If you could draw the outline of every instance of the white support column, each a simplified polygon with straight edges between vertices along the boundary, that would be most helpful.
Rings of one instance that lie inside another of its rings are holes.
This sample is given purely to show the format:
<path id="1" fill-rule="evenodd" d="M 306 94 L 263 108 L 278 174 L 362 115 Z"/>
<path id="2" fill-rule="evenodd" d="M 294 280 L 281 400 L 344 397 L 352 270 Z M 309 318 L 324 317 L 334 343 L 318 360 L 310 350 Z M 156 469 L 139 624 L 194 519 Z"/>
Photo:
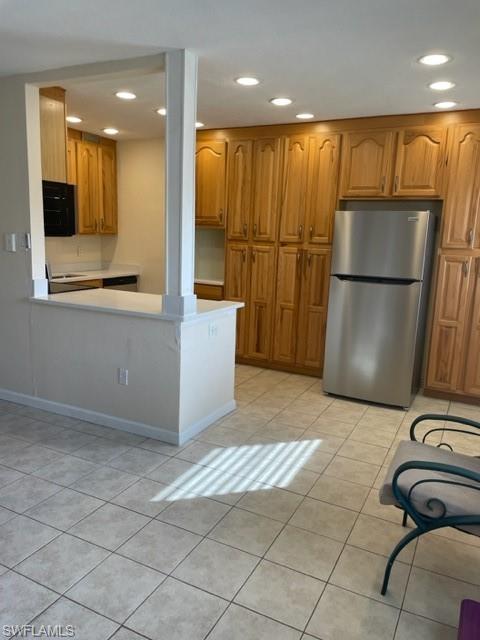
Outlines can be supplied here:
<path id="1" fill-rule="evenodd" d="M 196 313 L 196 297 L 193 292 L 194 281 L 195 195 L 195 130 L 197 87 L 197 56 L 188 50 L 175 50 L 166 53 L 166 184 L 165 219 L 166 223 L 165 270 L 166 289 L 163 308 L 165 313 L 182 317 Z"/>

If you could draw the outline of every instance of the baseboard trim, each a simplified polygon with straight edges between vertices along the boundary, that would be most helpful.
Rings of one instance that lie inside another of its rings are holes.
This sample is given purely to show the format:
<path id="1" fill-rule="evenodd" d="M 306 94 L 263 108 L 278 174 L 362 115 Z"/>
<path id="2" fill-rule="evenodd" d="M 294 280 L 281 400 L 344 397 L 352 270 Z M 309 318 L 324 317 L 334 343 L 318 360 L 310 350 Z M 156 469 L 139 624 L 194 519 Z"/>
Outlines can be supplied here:
<path id="1" fill-rule="evenodd" d="M 183 445 L 186 442 L 194 437 L 210 425 L 236 409 L 236 400 L 231 400 L 215 411 L 189 426 L 185 428 L 180 432 L 179 441 L 179 445 Z"/>
<path id="2" fill-rule="evenodd" d="M 101 426 L 112 428 L 142 436 L 152 438 L 163 441 L 170 444 L 179 445 L 179 434 L 166 429 L 125 419 L 94 411 L 45 399 L 0 388 L 0 399 L 24 405 L 92 423 Z"/>

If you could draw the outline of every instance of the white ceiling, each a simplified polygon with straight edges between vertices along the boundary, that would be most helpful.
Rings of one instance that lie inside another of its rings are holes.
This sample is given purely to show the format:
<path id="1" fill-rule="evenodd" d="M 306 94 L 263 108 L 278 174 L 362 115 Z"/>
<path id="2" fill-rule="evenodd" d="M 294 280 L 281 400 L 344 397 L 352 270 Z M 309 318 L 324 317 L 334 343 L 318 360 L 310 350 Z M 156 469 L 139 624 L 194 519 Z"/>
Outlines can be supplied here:
<path id="1" fill-rule="evenodd" d="M 318 119 L 432 111 L 435 100 L 450 98 L 457 100 L 461 109 L 480 107 L 480 85 L 478 81 L 480 0 L 241 0 L 67 0 L 0 0 L 0 75 L 24 72 L 97 61 L 152 54 L 168 47 L 189 48 L 197 52 L 200 59 L 198 117 L 208 127 L 216 127 L 293 122 L 298 111 L 312 111 Z M 415 62 L 421 54 L 443 50 L 453 56 L 453 61 L 441 68 L 426 68 Z M 145 111 L 139 124 L 126 123 L 125 127 L 156 128 L 152 89 L 145 86 Z M 440 95 L 428 89 L 426 84 L 437 79 L 452 79 L 458 86 Z M 259 87 L 243 88 L 234 84 L 233 78 L 246 74 L 255 74 L 263 80 Z M 288 95 L 295 100 L 293 105 L 283 108 L 273 107 L 267 100 L 274 95 Z M 122 104 L 124 111 L 133 104 Z"/>

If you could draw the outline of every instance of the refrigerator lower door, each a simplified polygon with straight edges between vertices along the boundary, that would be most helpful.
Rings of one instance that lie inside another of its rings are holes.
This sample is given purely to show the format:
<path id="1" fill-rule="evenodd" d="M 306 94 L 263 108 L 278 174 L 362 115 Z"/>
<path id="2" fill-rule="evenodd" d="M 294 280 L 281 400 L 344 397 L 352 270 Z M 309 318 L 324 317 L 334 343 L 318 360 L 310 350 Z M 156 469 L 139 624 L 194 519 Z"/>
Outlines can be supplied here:
<path id="1" fill-rule="evenodd" d="M 422 282 L 399 283 L 363 281 L 331 276 L 323 386 L 326 392 L 379 403 L 408 407 L 411 401 L 415 349 L 420 307 Z"/>

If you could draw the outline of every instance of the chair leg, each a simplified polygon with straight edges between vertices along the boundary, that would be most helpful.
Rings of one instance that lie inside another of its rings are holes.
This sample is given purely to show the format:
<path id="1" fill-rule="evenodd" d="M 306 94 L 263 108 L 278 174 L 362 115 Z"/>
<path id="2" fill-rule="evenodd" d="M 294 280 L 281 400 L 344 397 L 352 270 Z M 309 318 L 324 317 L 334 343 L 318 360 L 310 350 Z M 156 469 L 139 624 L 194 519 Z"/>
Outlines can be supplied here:
<path id="1" fill-rule="evenodd" d="M 403 516 L 402 522 L 402 526 L 405 527 L 407 526 L 408 515 L 407 511 L 404 511 Z"/>
<path id="2" fill-rule="evenodd" d="M 410 542 L 424 533 L 426 532 L 422 530 L 417 528 L 408 533 L 396 546 L 392 552 L 387 562 L 381 592 L 382 596 L 386 593 L 388 586 L 390 575 L 394 561 L 403 548 L 409 544 Z"/>

